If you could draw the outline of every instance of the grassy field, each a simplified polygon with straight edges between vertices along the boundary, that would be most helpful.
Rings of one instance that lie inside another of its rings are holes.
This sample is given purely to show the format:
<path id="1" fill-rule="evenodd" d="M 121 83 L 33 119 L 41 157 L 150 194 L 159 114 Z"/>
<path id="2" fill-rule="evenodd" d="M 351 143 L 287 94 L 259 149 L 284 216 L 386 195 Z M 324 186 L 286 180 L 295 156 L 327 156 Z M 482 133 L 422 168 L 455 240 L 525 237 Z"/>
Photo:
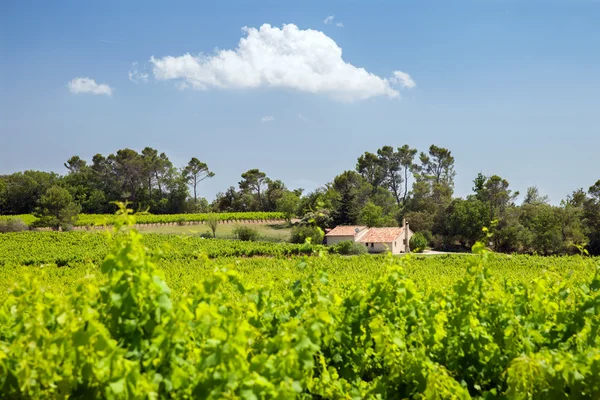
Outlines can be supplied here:
<path id="1" fill-rule="evenodd" d="M 180 225 L 161 226 L 139 227 L 138 230 L 142 233 L 175 234 L 182 235 L 198 235 L 204 233 L 213 233 L 205 223 L 200 225 Z M 288 224 L 284 223 L 273 224 L 257 223 L 245 224 L 258 231 L 261 240 L 270 241 L 278 241 L 280 242 L 289 240 L 291 228 Z M 233 231 L 238 224 L 219 224 L 216 233 L 216 238 L 229 239 L 234 239 Z"/>

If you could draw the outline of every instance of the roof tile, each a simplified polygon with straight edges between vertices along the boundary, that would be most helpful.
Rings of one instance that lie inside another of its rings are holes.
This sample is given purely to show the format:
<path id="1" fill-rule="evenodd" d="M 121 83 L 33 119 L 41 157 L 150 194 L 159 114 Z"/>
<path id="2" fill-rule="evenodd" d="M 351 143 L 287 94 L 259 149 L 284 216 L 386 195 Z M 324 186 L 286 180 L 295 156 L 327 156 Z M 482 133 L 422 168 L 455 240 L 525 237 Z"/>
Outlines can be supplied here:
<path id="1" fill-rule="evenodd" d="M 358 241 L 364 243 L 388 243 L 392 242 L 400 236 L 403 232 L 403 228 L 386 227 L 388 228 L 373 228 L 369 229 L 367 233 L 362 236 Z"/>
<path id="2" fill-rule="evenodd" d="M 339 225 L 341 226 L 337 226 L 327 233 L 326 236 L 353 236 L 357 233 L 355 229 L 359 229 L 359 231 L 361 231 L 367 228 L 366 226 L 345 226 Z"/>

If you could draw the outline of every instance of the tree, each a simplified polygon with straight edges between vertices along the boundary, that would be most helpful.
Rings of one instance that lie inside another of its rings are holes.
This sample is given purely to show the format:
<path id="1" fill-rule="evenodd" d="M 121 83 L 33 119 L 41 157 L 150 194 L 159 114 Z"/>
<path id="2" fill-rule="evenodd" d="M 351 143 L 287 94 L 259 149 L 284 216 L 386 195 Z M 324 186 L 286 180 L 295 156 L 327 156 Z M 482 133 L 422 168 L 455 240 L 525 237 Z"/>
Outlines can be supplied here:
<path id="1" fill-rule="evenodd" d="M 588 247 L 590 254 L 596 255 L 600 255 L 600 180 L 589 188 L 588 192 L 589 196 L 584 200 L 582 218 L 582 224 L 589 241 Z"/>
<path id="2" fill-rule="evenodd" d="M 481 194 L 484 200 L 488 205 L 490 210 L 490 220 L 498 219 L 502 217 L 507 206 L 509 206 L 516 198 L 520 194 L 517 192 L 512 192 L 509 188 L 509 182 L 496 175 L 487 178 L 485 182 L 482 194 Z"/>
<path id="3" fill-rule="evenodd" d="M 263 208 L 263 199 L 262 194 L 269 180 L 264 172 L 262 172 L 258 169 L 250 169 L 241 175 L 243 180 L 239 182 L 239 187 L 242 192 L 254 193 L 256 195 L 261 211 Z"/>
<path id="4" fill-rule="evenodd" d="M 73 156 L 63 165 L 68 169 L 69 173 L 77 173 L 82 171 L 87 165 L 85 160 L 83 160 L 78 156 Z"/>
<path id="5" fill-rule="evenodd" d="M 184 169 L 183 173 L 185 180 L 193 186 L 194 199 L 194 203 L 197 203 L 197 184 L 206 179 L 214 177 L 216 175 L 210 171 L 206 163 L 202 162 L 194 157 L 188 162 L 188 165 Z"/>
<path id="6" fill-rule="evenodd" d="M 287 191 L 277 200 L 277 211 L 284 213 L 287 223 L 291 224 L 292 217 L 294 217 L 298 209 L 300 199 L 295 193 Z"/>
<path id="7" fill-rule="evenodd" d="M 398 205 L 400 205 L 403 197 L 402 190 L 403 192 L 403 183 L 404 179 L 402 173 L 402 168 L 400 154 L 394 151 L 393 147 L 389 146 L 385 146 L 377 151 L 384 176 L 384 183 L 394 196 Z"/>
<path id="8" fill-rule="evenodd" d="M 359 157 L 357 162 L 356 169 L 359 174 L 372 186 L 374 190 L 380 186 L 384 182 L 385 178 L 385 172 L 383 168 L 382 161 L 378 156 L 370 152 L 366 152 Z"/>
<path id="9" fill-rule="evenodd" d="M 284 183 L 280 180 L 270 180 L 270 178 L 267 182 L 267 187 L 263 197 L 264 200 L 261 211 L 275 211 L 277 208 L 277 202 L 285 193 L 289 192 Z"/>
<path id="10" fill-rule="evenodd" d="M 547 194 L 542 196 L 539 192 L 539 190 L 536 186 L 532 186 L 527 188 L 527 191 L 523 204 L 534 204 L 532 205 L 547 204 L 548 202 L 548 198 Z"/>
<path id="11" fill-rule="evenodd" d="M 336 197 L 333 206 L 334 221 L 337 225 L 356 224 L 361 210 L 367 202 L 372 189 L 371 185 L 366 182 L 359 174 L 354 171 L 346 171 L 336 177 L 331 185 L 331 189 L 335 191 Z"/>
<path id="12" fill-rule="evenodd" d="M 483 202 L 475 198 L 467 200 L 459 199 L 455 199 L 448 208 L 445 214 L 446 218 L 445 222 L 447 235 L 460 242 L 465 247 L 470 248 L 479 240 L 483 237 L 483 233 L 482 228 L 491 226 L 487 207 Z"/>
<path id="13" fill-rule="evenodd" d="M 369 227 L 396 226 L 398 226 L 396 222 L 393 218 L 389 217 L 387 218 L 384 216 L 382 208 L 378 206 L 371 202 L 368 202 L 362 209 L 359 217 L 358 222 L 365 225 Z"/>
<path id="14" fill-rule="evenodd" d="M 436 146 L 437 145 L 431 145 L 428 154 L 421 152 L 420 157 L 421 165 L 419 168 L 420 173 L 429 180 L 433 181 L 436 184 L 443 184 L 453 188 L 453 181 L 456 174 L 454 168 L 454 164 L 455 160 L 448 149 Z"/>
<path id="15" fill-rule="evenodd" d="M 28 214 L 33 212 L 42 195 L 53 185 L 59 183 L 60 178 L 57 174 L 39 171 L 28 170 L 23 172 L 19 172 L 1 177 L 3 182 L 2 187 L 0 205 L 0 214 Z"/>
<path id="16" fill-rule="evenodd" d="M 55 185 L 49 188 L 41 198 L 35 214 L 39 219 L 39 224 L 43 226 L 49 226 L 58 229 L 69 225 L 73 225 L 80 210 L 80 206 L 76 204 L 68 190 Z"/>
<path id="17" fill-rule="evenodd" d="M 408 186 L 409 172 L 415 170 L 416 166 L 413 162 L 418 150 L 410 148 L 407 144 L 397 149 L 400 163 L 404 170 L 404 192 L 402 202 L 403 205 L 406 204 L 408 193 Z"/>
<path id="18" fill-rule="evenodd" d="M 525 205 L 523 208 L 522 223 L 529 232 L 530 240 L 529 245 L 532 251 L 545 255 L 562 253 L 564 249 L 564 244 L 562 238 L 561 225 L 553 206 L 546 204 L 541 204 L 537 205 Z"/>

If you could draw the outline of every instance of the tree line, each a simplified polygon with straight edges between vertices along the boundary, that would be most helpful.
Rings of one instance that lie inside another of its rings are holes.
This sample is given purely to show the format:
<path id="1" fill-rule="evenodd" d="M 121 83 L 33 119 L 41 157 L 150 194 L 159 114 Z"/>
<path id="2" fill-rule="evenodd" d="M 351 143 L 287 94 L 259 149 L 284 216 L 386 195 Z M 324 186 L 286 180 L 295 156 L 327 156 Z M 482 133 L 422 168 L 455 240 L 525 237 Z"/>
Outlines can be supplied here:
<path id="1" fill-rule="evenodd" d="M 451 250 L 468 248 L 483 237 L 483 227 L 492 229 L 492 245 L 496 251 L 547 254 L 562 254 L 575 253 L 585 249 L 593 254 L 600 254 L 600 180 L 587 189 L 579 189 L 570 194 L 557 206 L 550 205 L 547 198 L 534 187 L 528 188 L 521 205 L 516 203 L 519 193 L 512 190 L 508 181 L 497 175 L 486 176 L 479 174 L 473 179 L 473 192 L 465 198 L 454 197 L 455 160 L 450 150 L 433 144 L 424 152 L 406 145 L 400 147 L 384 146 L 373 153 L 367 151 L 358 158 L 355 168 L 343 172 L 322 187 L 306 194 L 302 189 L 289 190 L 282 181 L 269 178 L 265 172 L 254 168 L 242 173 L 239 183 L 218 194 L 211 204 L 199 194 L 199 183 L 214 176 L 206 163 L 194 158 L 180 168 L 175 167 L 165 154 L 146 146 L 140 153 L 127 148 L 106 156 L 96 153 L 90 164 L 75 155 L 64 164 L 68 173 L 61 175 L 52 172 L 26 171 L 0 177 L 0 214 L 19 214 L 36 213 L 49 219 L 48 224 L 56 224 L 62 212 L 70 215 L 77 212 L 94 213 L 113 213 L 113 202 L 128 200 L 135 209 L 148 209 L 154 213 L 282 211 L 291 219 L 299 216 L 303 224 L 328 228 L 341 224 L 363 224 L 369 226 L 396 226 L 406 217 L 414 231 L 422 233 L 433 248 Z"/>

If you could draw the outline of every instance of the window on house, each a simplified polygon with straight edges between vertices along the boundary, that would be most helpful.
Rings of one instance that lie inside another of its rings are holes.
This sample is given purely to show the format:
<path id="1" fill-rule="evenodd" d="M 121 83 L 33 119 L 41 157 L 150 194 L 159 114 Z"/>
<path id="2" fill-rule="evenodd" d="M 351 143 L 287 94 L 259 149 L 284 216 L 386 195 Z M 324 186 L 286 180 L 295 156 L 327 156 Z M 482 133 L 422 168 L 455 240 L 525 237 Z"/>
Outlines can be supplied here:
<path id="1" fill-rule="evenodd" d="M 366 247 L 368 247 L 369 243 L 365 243 Z"/>
<path id="2" fill-rule="evenodd" d="M 397 242 L 394 242 L 394 247 L 397 247 Z"/>
<path id="3" fill-rule="evenodd" d="M 371 248 L 375 247 L 374 246 L 374 243 L 371 243 Z"/>
<path id="4" fill-rule="evenodd" d="M 403 244 L 406 245 L 407 243 L 406 244 L 406 239 L 403 239 Z"/>

